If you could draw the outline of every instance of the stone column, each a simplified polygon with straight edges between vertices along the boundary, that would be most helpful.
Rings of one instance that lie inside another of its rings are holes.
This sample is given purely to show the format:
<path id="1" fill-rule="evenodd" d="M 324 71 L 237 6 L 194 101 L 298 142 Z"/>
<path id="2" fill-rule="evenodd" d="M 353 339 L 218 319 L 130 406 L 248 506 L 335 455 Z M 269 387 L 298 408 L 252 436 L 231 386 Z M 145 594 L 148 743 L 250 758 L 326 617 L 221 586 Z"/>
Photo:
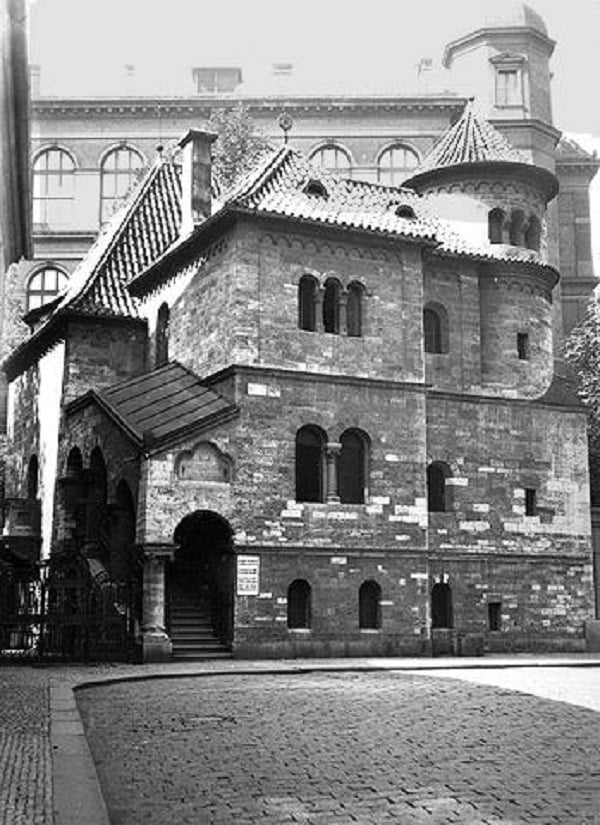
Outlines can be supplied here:
<path id="1" fill-rule="evenodd" d="M 169 661 L 172 653 L 172 643 L 166 631 L 166 611 L 165 562 L 171 558 L 175 549 L 166 547 L 162 548 L 150 548 L 146 545 L 144 549 L 143 590 L 142 644 L 143 662 Z"/>
<path id="2" fill-rule="evenodd" d="M 328 442 L 326 446 L 327 473 L 326 484 L 326 502 L 339 502 L 337 479 L 337 458 L 341 450 L 342 445 L 338 442 Z"/>
<path id="3" fill-rule="evenodd" d="M 348 332 L 347 327 L 347 311 L 348 293 L 345 291 L 341 291 L 339 297 L 339 307 L 338 330 L 340 335 L 347 335 Z"/>

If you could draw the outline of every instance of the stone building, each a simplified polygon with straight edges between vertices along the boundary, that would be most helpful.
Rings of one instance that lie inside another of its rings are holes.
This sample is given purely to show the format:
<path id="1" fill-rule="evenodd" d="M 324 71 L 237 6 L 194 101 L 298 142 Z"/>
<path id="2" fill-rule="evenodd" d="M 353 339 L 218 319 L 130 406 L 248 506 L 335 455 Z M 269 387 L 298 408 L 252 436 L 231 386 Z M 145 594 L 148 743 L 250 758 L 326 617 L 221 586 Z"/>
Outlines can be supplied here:
<path id="1" fill-rule="evenodd" d="M 211 196 L 211 135 L 194 129 L 156 159 L 133 195 L 111 219 L 74 272 L 62 297 L 28 312 L 31 334 L 4 364 L 10 381 L 9 428 L 15 455 L 8 478 L 14 501 L 40 498 L 43 554 L 79 554 L 104 582 L 140 577 L 144 593 L 138 634 L 144 661 L 231 651 L 237 656 L 368 655 L 530 650 L 581 650 L 594 612 L 585 414 L 553 368 L 553 300 L 560 274 L 553 264 L 548 205 L 557 197 L 555 172 L 514 147 L 469 103 L 402 187 L 367 182 L 319 169 L 289 145 L 275 151 L 219 203 Z"/>

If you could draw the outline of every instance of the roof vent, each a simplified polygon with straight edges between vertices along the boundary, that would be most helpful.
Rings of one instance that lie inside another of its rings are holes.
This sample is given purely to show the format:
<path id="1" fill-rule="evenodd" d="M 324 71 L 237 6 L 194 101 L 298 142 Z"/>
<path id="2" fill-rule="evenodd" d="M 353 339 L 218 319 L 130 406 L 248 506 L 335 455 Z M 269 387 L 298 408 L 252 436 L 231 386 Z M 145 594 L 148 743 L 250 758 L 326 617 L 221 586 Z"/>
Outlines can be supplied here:
<path id="1" fill-rule="evenodd" d="M 406 204 L 401 204 L 396 207 L 395 212 L 397 217 L 409 220 L 414 220 L 416 217 L 414 210 L 410 205 Z"/>
<path id="2" fill-rule="evenodd" d="M 313 196 L 323 198 L 328 198 L 328 193 L 326 188 L 320 180 L 314 179 L 310 179 L 305 186 L 303 190 L 306 195 Z"/>

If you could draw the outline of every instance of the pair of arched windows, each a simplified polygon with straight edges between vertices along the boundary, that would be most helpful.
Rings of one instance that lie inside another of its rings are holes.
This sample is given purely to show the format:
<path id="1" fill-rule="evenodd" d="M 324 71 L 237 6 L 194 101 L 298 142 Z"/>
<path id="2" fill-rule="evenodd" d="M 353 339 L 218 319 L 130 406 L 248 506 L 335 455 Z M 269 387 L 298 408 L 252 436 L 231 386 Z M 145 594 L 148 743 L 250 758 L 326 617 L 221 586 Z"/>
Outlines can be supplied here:
<path id="1" fill-rule="evenodd" d="M 295 466 L 296 500 L 308 502 L 340 501 L 342 503 L 364 503 L 366 495 L 369 455 L 369 439 L 365 433 L 356 429 L 349 429 L 343 432 L 339 442 L 328 443 L 326 434 L 322 429 L 314 425 L 307 425 L 297 431 L 295 446 Z"/>
<path id="2" fill-rule="evenodd" d="M 523 211 L 518 209 L 512 210 L 509 214 L 499 207 L 490 211 L 488 217 L 488 236 L 490 243 L 495 244 L 504 243 L 539 251 L 541 243 L 541 223 L 538 217 L 534 215 L 527 217 Z"/>
<path id="3" fill-rule="evenodd" d="M 345 292 L 336 278 L 327 278 L 322 290 L 317 279 L 310 275 L 305 275 L 300 279 L 298 291 L 299 328 L 306 331 L 322 331 L 333 334 L 345 334 L 350 337 L 359 337 L 363 335 L 364 313 L 364 287 L 358 282 L 351 282 Z"/>
<path id="4" fill-rule="evenodd" d="M 288 586 L 287 601 L 287 626 L 291 629 L 310 629 L 312 617 L 312 590 L 310 584 L 305 579 L 296 579 Z M 359 629 L 377 629 L 381 627 L 381 588 L 375 580 L 366 580 L 361 585 L 359 592 Z"/>
<path id="5" fill-rule="evenodd" d="M 445 308 L 441 304 L 428 303 L 423 310 L 423 321 L 424 349 L 426 353 L 433 353 L 440 354 L 447 353 L 449 349 L 449 341 L 448 318 Z"/>
<path id="6" fill-rule="evenodd" d="M 53 147 L 43 150 L 36 155 L 33 162 L 33 225 L 44 226 L 54 229 L 71 228 L 74 218 L 75 176 L 76 162 L 74 155 L 65 149 L 58 147 Z M 122 145 L 109 150 L 102 159 L 100 167 L 100 221 L 104 222 L 112 215 L 139 176 L 145 165 L 141 153 L 128 145 Z"/>
<path id="7" fill-rule="evenodd" d="M 398 143 L 383 148 L 377 159 L 377 179 L 380 183 L 390 186 L 397 186 L 406 178 L 410 171 L 418 166 L 419 156 L 411 147 Z M 337 143 L 329 143 L 319 147 L 313 151 L 310 157 L 312 162 L 330 171 L 349 177 L 352 173 L 353 162 L 349 151 Z"/>

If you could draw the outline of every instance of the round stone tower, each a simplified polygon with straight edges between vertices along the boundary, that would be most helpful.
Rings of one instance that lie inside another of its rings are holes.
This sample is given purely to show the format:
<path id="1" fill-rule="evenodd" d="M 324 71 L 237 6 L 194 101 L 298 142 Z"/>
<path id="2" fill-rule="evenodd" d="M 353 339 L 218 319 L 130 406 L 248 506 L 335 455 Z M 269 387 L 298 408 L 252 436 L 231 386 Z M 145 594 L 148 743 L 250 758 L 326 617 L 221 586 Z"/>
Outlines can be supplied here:
<path id="1" fill-rule="evenodd" d="M 480 340 L 483 392 L 530 398 L 541 396 L 549 386 L 553 375 L 552 292 L 559 275 L 546 261 L 546 207 L 559 190 L 556 177 L 550 170 L 534 164 L 477 112 L 474 101 L 470 99 L 459 119 L 438 141 L 411 178 L 402 184 L 429 196 L 433 210 L 453 227 L 467 243 L 472 254 L 481 260 L 479 280 L 480 304 Z"/>

